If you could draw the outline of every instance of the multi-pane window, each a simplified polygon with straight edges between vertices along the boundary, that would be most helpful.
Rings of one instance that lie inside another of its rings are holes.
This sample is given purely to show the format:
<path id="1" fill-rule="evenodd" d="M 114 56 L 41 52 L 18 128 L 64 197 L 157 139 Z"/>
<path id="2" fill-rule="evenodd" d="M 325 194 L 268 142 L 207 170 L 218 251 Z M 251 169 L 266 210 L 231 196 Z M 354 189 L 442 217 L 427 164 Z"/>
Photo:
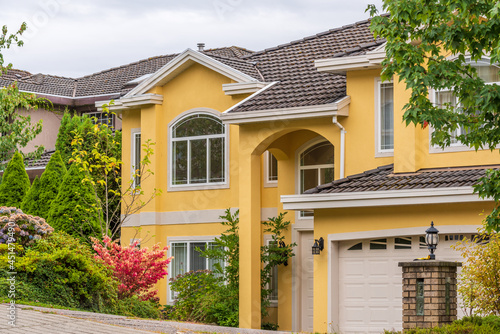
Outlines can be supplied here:
<path id="1" fill-rule="evenodd" d="M 483 60 L 473 61 L 469 58 L 466 58 L 466 63 L 475 68 L 479 78 L 480 78 L 487 84 L 500 84 L 500 77 L 499 73 L 500 67 L 490 64 L 489 61 Z M 442 90 L 440 91 L 436 91 L 434 97 L 434 101 L 437 106 L 443 107 L 447 106 L 455 109 L 457 113 L 462 113 L 462 108 L 457 98 L 452 90 Z M 463 144 L 458 140 L 458 136 L 467 134 L 467 131 L 463 125 L 451 133 L 450 146 L 462 146 Z"/>
<path id="2" fill-rule="evenodd" d="M 268 298 L 270 302 L 274 304 L 278 302 L 278 266 L 274 266 L 271 270 L 270 280 L 269 285 L 270 290 L 271 288 L 271 292 Z M 269 240 L 267 241 L 268 245 L 272 244 L 276 245 L 276 241 Z"/>
<path id="3" fill-rule="evenodd" d="M 386 152 L 393 151 L 394 147 L 394 120 L 393 111 L 394 107 L 393 98 L 393 83 L 385 83 L 379 82 L 379 95 L 378 118 L 378 152 Z"/>
<path id="4" fill-rule="evenodd" d="M 172 185 L 190 185 L 213 184 L 220 184 L 226 182 L 225 161 L 226 143 L 225 145 L 225 127 L 221 121 L 213 115 L 205 114 L 196 114 L 185 117 L 180 120 L 172 127 L 171 132 Z"/>
<path id="5" fill-rule="evenodd" d="M 132 173 L 134 176 L 134 187 L 139 187 L 141 183 L 140 169 L 141 163 L 141 133 L 139 132 L 137 133 L 133 133 L 132 156 Z"/>
<path id="6" fill-rule="evenodd" d="M 91 117 L 93 124 L 105 124 L 109 126 L 107 127 L 113 128 L 114 126 L 114 117 L 112 113 L 106 112 L 98 112 L 96 113 L 91 113 L 87 114 Z"/>
<path id="7" fill-rule="evenodd" d="M 222 269 L 224 266 L 224 262 L 220 260 L 209 259 L 201 255 L 201 253 L 197 250 L 203 251 L 208 248 L 216 247 L 216 244 L 210 241 L 184 241 L 182 242 L 172 242 L 170 247 L 173 258 L 170 266 L 171 278 L 174 278 L 181 274 L 191 271 L 204 270 L 214 270 L 215 264 L 219 263 Z M 172 290 L 171 295 L 171 299 L 176 298 Z"/>
<path id="8" fill-rule="evenodd" d="M 266 168 L 266 178 L 267 184 L 276 184 L 278 180 L 278 162 L 276 158 L 271 152 L 267 151 L 266 152 L 265 158 Z"/>
<path id="9" fill-rule="evenodd" d="M 326 183 L 332 182 L 334 178 L 334 146 L 327 141 L 325 141 L 314 145 L 305 150 L 300 156 L 299 165 L 300 193 L 303 193 L 307 190 Z M 301 217 L 312 217 L 314 212 L 304 211 L 300 212 Z"/>

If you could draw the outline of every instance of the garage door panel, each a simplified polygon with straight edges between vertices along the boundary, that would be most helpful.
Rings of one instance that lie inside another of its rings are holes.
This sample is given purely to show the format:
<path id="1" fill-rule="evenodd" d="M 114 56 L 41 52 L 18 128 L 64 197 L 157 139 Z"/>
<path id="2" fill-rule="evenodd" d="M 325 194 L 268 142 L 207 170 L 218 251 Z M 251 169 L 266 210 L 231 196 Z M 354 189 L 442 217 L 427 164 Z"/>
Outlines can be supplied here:
<path id="1" fill-rule="evenodd" d="M 339 246 L 338 289 L 339 309 L 339 331 L 344 334 L 351 333 L 381 333 L 385 330 L 402 330 L 402 271 L 398 266 L 398 262 L 411 261 L 416 258 L 426 256 L 429 250 L 419 247 L 419 237 L 413 236 L 411 249 L 395 249 L 394 238 L 387 238 L 387 249 L 370 249 L 368 240 L 359 240 L 347 242 L 341 242 Z M 459 253 L 450 248 L 453 243 L 443 243 L 438 248 L 437 257 L 444 260 L 457 261 L 463 261 Z M 355 244 L 362 242 L 362 250 L 348 250 Z"/>

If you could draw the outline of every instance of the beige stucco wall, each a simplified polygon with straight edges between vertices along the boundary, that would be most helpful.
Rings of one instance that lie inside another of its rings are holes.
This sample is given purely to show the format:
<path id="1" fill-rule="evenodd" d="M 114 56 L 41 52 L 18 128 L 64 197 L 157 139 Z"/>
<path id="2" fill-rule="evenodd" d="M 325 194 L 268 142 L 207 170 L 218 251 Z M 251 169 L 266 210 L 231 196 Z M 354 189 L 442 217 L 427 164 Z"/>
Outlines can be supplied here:
<path id="1" fill-rule="evenodd" d="M 54 111 L 48 111 L 44 109 L 37 109 L 39 110 L 28 112 L 25 110 L 20 110 L 19 113 L 24 116 L 30 114 L 32 124 L 36 124 L 41 119 L 43 123 L 42 128 L 42 132 L 25 147 L 21 151 L 25 153 L 32 152 L 35 148 L 35 146 L 43 145 L 46 151 L 55 150 L 55 144 L 57 137 L 60 124 L 62 117 L 62 112 Z"/>

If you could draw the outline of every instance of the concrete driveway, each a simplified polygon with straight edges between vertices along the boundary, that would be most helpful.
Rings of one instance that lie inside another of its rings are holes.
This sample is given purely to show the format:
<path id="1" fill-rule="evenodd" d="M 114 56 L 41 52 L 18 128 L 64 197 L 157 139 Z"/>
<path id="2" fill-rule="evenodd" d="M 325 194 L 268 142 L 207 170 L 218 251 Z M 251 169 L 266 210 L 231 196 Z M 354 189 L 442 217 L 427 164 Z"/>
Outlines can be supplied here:
<path id="1" fill-rule="evenodd" d="M 0 323 L 0 334 L 32 334 L 112 334 L 116 333 L 125 334 L 140 334 L 163 333 L 173 334 L 182 333 L 227 333 L 234 334 L 238 333 L 247 334 L 261 333 L 268 334 L 283 334 L 289 332 L 283 332 L 245 329 L 207 325 L 168 321 L 135 319 L 122 316 L 76 311 L 55 309 L 22 305 L 17 305 L 15 316 L 15 326 L 9 324 L 10 311 L 8 304 L 1 304 L 2 321 Z"/>

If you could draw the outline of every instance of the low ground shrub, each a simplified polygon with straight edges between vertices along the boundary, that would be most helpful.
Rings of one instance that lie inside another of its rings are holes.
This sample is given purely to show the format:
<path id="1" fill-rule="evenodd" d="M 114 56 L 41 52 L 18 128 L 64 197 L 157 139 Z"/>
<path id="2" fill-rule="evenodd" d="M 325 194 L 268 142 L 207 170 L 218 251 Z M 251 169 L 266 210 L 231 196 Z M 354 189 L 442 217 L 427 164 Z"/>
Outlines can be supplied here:
<path id="1" fill-rule="evenodd" d="M 167 266 L 172 259 L 166 257 L 168 247 L 160 248 L 159 244 L 153 245 L 152 249 L 144 248 L 137 248 L 136 244 L 132 245 L 124 246 L 119 245 L 117 241 L 112 241 L 108 236 L 104 236 L 102 244 L 98 239 L 92 238 L 93 247 L 97 254 L 95 258 L 106 265 L 120 283 L 118 287 L 118 295 L 119 299 L 135 296 L 142 300 L 156 299 L 157 290 L 153 289 L 154 285 L 161 279 L 167 275 Z"/>
<path id="2" fill-rule="evenodd" d="M 64 233 L 56 232 L 46 239 L 41 239 L 26 250 L 24 256 L 16 258 L 15 267 L 16 267 L 18 284 L 21 288 L 17 290 L 17 299 L 30 300 L 95 311 L 103 311 L 113 309 L 116 303 L 117 282 L 113 280 L 107 268 L 93 259 L 93 255 L 91 249 L 74 238 Z M 4 288 L 5 282 L 0 282 L 0 289 Z"/>
<path id="3" fill-rule="evenodd" d="M 23 253 L 16 257 L 15 266 L 17 272 L 15 298 L 19 302 L 25 301 L 112 314 L 158 319 L 160 315 L 160 305 L 154 301 L 143 301 L 135 296 L 118 299 L 118 287 L 119 283 L 114 277 L 112 273 L 102 262 L 95 259 L 91 247 L 78 239 L 63 232 L 55 232 L 45 239 L 40 239 L 33 244 Z M 8 254 L 5 245 L 0 245 L 0 289 L 0 295 L 6 296 L 10 285 L 6 278 L 10 276 L 6 274 Z M 19 250 L 23 248 L 18 245 Z"/>
<path id="4" fill-rule="evenodd" d="M 199 270 L 197 271 L 192 271 L 179 275 L 171 280 L 170 287 L 175 296 L 174 306 L 170 313 L 170 319 L 174 320 L 193 321 L 211 323 L 215 323 L 215 319 L 212 314 L 211 309 L 216 301 L 217 291 L 222 283 L 220 279 L 213 275 L 211 271 L 207 270 Z"/>
<path id="5" fill-rule="evenodd" d="M 424 329 L 418 328 L 405 331 L 405 334 L 489 334 L 500 333 L 500 317 L 498 316 L 491 315 L 486 317 L 472 316 L 474 317 L 465 317 L 450 324 L 445 326 L 428 329 Z M 402 332 L 386 331 L 383 334 L 399 334 Z"/>
<path id="6" fill-rule="evenodd" d="M 0 244 L 6 244 L 8 241 L 20 245 L 24 247 L 32 244 L 37 240 L 44 238 L 50 235 L 55 230 L 47 224 L 43 218 L 33 216 L 25 214 L 19 209 L 12 207 L 0 207 Z"/>

